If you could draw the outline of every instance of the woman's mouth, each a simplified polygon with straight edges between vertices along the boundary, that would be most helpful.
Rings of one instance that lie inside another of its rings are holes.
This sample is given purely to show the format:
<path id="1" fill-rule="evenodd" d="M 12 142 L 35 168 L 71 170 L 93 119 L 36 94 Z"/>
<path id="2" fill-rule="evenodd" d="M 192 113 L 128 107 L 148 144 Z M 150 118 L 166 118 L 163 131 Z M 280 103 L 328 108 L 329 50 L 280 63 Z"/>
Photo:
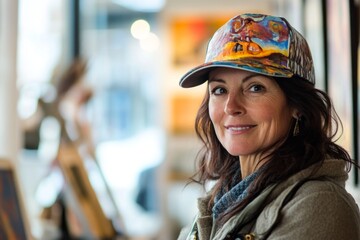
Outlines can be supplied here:
<path id="1" fill-rule="evenodd" d="M 257 125 L 242 125 L 240 126 L 226 126 L 225 128 L 230 131 L 236 133 L 241 133 L 249 130 L 255 127 Z"/>

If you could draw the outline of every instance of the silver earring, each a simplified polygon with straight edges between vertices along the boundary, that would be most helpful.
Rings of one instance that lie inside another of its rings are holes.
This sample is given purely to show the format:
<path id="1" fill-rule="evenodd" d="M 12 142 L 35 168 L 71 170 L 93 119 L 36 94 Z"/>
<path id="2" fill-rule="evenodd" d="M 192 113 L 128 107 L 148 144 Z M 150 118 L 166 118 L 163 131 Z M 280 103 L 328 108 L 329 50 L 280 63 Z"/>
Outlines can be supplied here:
<path id="1" fill-rule="evenodd" d="M 296 120 L 293 132 L 293 136 L 298 136 L 300 132 L 299 125 L 299 118 L 296 118 Z"/>

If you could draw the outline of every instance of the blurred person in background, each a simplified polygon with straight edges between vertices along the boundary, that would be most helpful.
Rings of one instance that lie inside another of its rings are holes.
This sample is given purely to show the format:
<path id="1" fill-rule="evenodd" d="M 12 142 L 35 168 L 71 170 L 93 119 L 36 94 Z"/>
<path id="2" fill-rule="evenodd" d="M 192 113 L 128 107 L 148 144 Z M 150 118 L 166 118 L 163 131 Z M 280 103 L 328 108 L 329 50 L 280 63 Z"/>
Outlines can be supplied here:
<path id="1" fill-rule="evenodd" d="M 344 188 L 351 166 L 357 166 L 346 150 L 337 144 L 334 139 L 341 124 L 328 95 L 315 87 L 315 79 L 313 62 L 310 50 L 306 41 L 284 18 L 258 14 L 242 14 L 234 17 L 216 31 L 208 45 L 205 63 L 191 70 L 180 79 L 180 86 L 187 88 L 194 87 L 207 82 L 208 87 L 196 118 L 196 133 L 205 145 L 199 156 L 197 178 L 192 179 L 206 187 L 208 183 L 214 182 L 206 196 L 198 199 L 198 213 L 193 223 L 182 230 L 178 239 L 278 239 L 330 239 L 334 240 L 353 239 L 360 239 L 360 218 L 359 209 L 353 198 Z"/>

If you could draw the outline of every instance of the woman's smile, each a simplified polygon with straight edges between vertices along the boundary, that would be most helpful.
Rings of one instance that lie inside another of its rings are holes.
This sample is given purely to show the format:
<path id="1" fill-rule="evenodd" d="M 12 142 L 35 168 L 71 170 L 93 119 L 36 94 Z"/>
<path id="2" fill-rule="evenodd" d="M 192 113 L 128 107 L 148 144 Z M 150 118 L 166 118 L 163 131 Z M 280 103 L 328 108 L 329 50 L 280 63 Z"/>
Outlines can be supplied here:
<path id="1" fill-rule="evenodd" d="M 226 125 L 225 128 L 232 134 L 240 134 L 250 132 L 248 131 L 255 127 L 257 126 L 255 125 Z"/>

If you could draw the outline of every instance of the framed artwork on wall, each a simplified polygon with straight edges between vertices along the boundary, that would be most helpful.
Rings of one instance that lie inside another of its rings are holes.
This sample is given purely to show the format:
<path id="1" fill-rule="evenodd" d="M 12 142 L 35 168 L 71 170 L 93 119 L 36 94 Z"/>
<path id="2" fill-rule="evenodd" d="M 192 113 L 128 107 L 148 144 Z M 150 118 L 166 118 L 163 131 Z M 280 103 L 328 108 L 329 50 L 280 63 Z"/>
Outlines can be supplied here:
<path id="1" fill-rule="evenodd" d="M 174 66 L 193 65 L 197 65 L 204 62 L 206 49 L 208 41 L 218 28 L 222 26 L 231 16 L 215 17 L 217 18 L 208 17 L 208 18 L 192 16 L 193 17 L 178 17 L 173 19 L 170 26 L 171 28 L 171 34 L 173 46 L 173 52 L 172 57 Z"/>
<path id="2" fill-rule="evenodd" d="M 0 159 L 0 206 L 1 204 L 0 213 L 0 239 L 16 239 L 23 240 L 32 239 L 23 203 L 23 200 L 20 193 L 19 188 L 18 182 L 13 165 L 7 160 Z"/>
<path id="3" fill-rule="evenodd" d="M 195 120 L 198 109 L 201 104 L 203 96 L 196 96 L 176 94 L 171 99 L 171 118 L 170 131 L 174 134 L 194 134 L 195 130 Z"/>

